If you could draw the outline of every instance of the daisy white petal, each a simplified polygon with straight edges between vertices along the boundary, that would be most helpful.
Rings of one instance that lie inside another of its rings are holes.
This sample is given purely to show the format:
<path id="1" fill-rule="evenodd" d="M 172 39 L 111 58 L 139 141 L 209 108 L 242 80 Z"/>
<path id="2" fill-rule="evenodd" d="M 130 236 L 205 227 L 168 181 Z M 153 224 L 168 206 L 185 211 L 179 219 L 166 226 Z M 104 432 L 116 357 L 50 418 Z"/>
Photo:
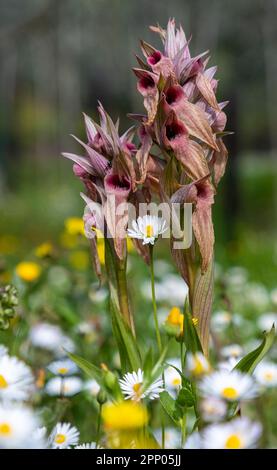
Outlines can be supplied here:
<path id="1" fill-rule="evenodd" d="M 52 448 L 57 449 L 62 449 L 69 448 L 78 444 L 79 438 L 79 432 L 76 427 L 73 426 L 69 423 L 57 423 L 51 434 L 49 438 L 49 444 Z"/>
<path id="2" fill-rule="evenodd" d="M 227 423 L 210 425 L 204 430 L 202 436 L 203 448 L 208 449 L 239 449 L 254 448 L 256 446 L 261 434 L 261 426 L 259 423 L 251 422 L 247 417 L 235 419 Z"/>
<path id="3" fill-rule="evenodd" d="M 54 377 L 47 382 L 45 389 L 46 393 L 51 396 L 72 396 L 80 392 L 83 388 L 83 383 L 81 379 L 77 377 L 64 377 L 66 378 L 58 377 Z"/>
<path id="4" fill-rule="evenodd" d="M 48 369 L 54 374 L 63 376 L 75 374 L 78 370 L 78 368 L 75 363 L 71 360 L 66 358 L 66 359 L 55 361 L 50 364 L 49 363 Z"/>
<path id="5" fill-rule="evenodd" d="M 28 399 L 31 393 L 34 389 L 34 380 L 31 369 L 23 362 L 15 357 L 11 357 L 7 355 L 3 355 L 2 358 L 0 355 L 0 399 L 5 400 L 10 400 L 23 401 Z"/>
<path id="6" fill-rule="evenodd" d="M 139 401 L 144 398 L 148 398 L 151 400 L 159 397 L 159 395 L 163 390 L 162 385 L 162 381 L 163 380 L 159 379 L 155 381 L 145 389 L 144 388 L 143 379 L 144 381 L 144 372 L 139 368 L 137 372 L 127 373 L 119 381 L 120 386 L 123 393 L 126 399 L 130 399 L 135 401 Z"/>
<path id="7" fill-rule="evenodd" d="M 268 361 L 264 361 L 257 366 L 254 372 L 254 375 L 258 383 L 264 387 L 271 388 L 276 387 L 277 385 L 277 366 L 275 363 Z"/>
<path id="8" fill-rule="evenodd" d="M 258 387 L 254 380 L 251 376 L 235 370 L 230 372 L 226 370 L 220 370 L 222 371 L 217 371 L 203 378 L 199 385 L 199 388 L 203 396 L 216 397 L 230 402 L 234 401 L 247 400 L 257 396 L 258 392 Z"/>

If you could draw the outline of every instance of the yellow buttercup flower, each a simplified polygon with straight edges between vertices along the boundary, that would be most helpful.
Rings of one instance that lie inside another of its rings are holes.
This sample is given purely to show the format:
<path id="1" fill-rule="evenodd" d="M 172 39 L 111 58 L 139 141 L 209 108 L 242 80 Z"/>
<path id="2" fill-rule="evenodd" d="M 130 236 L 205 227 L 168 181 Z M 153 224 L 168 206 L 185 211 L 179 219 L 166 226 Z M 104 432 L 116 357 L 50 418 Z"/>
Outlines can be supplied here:
<path id="1" fill-rule="evenodd" d="M 146 408 L 141 404 L 128 401 L 125 401 L 114 404 L 110 404 L 104 405 L 102 415 L 105 426 L 107 430 L 126 430 L 140 428 L 147 424 L 148 420 L 148 414 Z"/>
<path id="2" fill-rule="evenodd" d="M 44 258 L 53 254 L 53 245 L 49 242 L 44 242 L 35 249 L 35 255 L 40 258 Z"/>
<path id="3" fill-rule="evenodd" d="M 71 235 L 83 235 L 85 234 L 84 227 L 84 222 L 82 218 L 75 217 L 71 217 L 65 220 L 65 224 L 66 232 Z"/>
<path id="4" fill-rule="evenodd" d="M 184 316 L 181 312 L 180 308 L 176 307 L 173 307 L 170 311 L 166 321 L 169 325 L 175 326 L 179 326 L 180 328 L 180 333 L 183 333 L 183 328 Z"/>
<path id="5" fill-rule="evenodd" d="M 16 274 L 23 280 L 27 282 L 32 282 L 38 279 L 41 274 L 41 268 L 37 263 L 31 262 L 20 262 L 16 267 Z"/>

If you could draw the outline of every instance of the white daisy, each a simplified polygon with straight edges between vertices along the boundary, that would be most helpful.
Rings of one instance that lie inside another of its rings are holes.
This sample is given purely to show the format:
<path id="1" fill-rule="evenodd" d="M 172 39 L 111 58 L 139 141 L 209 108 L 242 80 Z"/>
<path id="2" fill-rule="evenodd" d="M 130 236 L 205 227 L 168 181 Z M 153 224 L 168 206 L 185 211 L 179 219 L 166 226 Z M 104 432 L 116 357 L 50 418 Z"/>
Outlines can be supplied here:
<path id="1" fill-rule="evenodd" d="M 152 400 L 159 397 L 159 394 L 163 391 L 162 387 L 163 383 L 161 379 L 156 380 L 150 385 L 145 389 L 144 388 L 143 379 L 144 381 L 144 372 L 139 368 L 137 372 L 127 373 L 119 381 L 120 387 L 125 398 L 126 399 L 131 399 L 135 401 L 139 401 L 144 398 L 148 398 Z"/>
<path id="2" fill-rule="evenodd" d="M 162 234 L 167 230 L 166 220 L 156 216 L 146 215 L 142 217 L 138 217 L 138 219 L 132 221 L 132 229 L 127 229 L 128 235 L 132 238 L 141 239 L 143 244 L 150 244 L 154 245 L 155 240 Z"/>
<path id="3" fill-rule="evenodd" d="M 30 368 L 23 362 L 19 360 L 15 357 L 11 357 L 7 355 L 3 355 L 5 356 L 0 357 L 0 398 L 3 400 L 13 400 L 20 401 L 27 400 L 33 390 L 34 384 L 34 379 Z"/>
<path id="4" fill-rule="evenodd" d="M 251 422 L 248 418 L 244 417 L 235 419 L 227 423 L 210 425 L 203 431 L 202 438 L 203 448 L 208 449 L 239 449 L 254 448 L 256 446 L 261 434 L 261 426 L 259 423 Z"/>
<path id="5" fill-rule="evenodd" d="M 265 387 L 271 388 L 277 386 L 277 366 L 274 362 L 264 361 L 257 366 L 254 372 L 254 375 L 256 379 L 259 384 Z"/>
<path id="6" fill-rule="evenodd" d="M 180 448 L 181 439 L 180 436 L 180 431 L 176 428 L 172 427 L 168 427 L 166 428 L 165 429 L 165 448 L 168 449 L 175 449 Z M 155 431 L 154 432 L 154 436 L 158 443 L 162 446 L 162 431 L 163 430 L 159 429 Z"/>
<path id="7" fill-rule="evenodd" d="M 210 372 L 211 371 L 211 367 L 208 361 L 205 357 L 201 352 L 196 352 L 195 354 L 189 353 L 187 355 L 187 361 L 186 365 L 189 373 L 197 377 L 199 377 Z"/>
<path id="8" fill-rule="evenodd" d="M 33 345 L 40 348 L 48 350 L 54 353 L 58 356 L 64 355 L 64 350 L 71 352 L 73 352 L 75 348 L 74 344 L 71 339 L 66 336 L 60 328 L 59 326 L 47 323 L 38 323 L 31 328 L 30 333 L 30 340 Z"/>
<path id="9" fill-rule="evenodd" d="M 48 395 L 53 396 L 72 396 L 80 392 L 83 388 L 83 383 L 81 379 L 77 377 L 64 377 L 66 378 L 58 377 L 54 377 L 48 381 L 45 387 L 45 391 Z"/>
<path id="10" fill-rule="evenodd" d="M 222 331 L 229 326 L 232 320 L 232 316 L 230 312 L 222 310 L 223 311 L 219 311 L 215 312 L 212 316 L 211 323 L 213 330 L 218 332 Z"/>
<path id="11" fill-rule="evenodd" d="M 85 443 L 78 445 L 73 448 L 77 449 L 96 449 L 96 442 L 92 442 L 90 443 Z"/>
<path id="12" fill-rule="evenodd" d="M 256 396 L 258 392 L 258 386 L 250 375 L 243 374 L 236 370 L 229 372 L 225 370 L 221 370 L 204 377 L 199 385 L 199 388 L 203 395 L 209 397 L 215 397 L 229 401 L 247 400 Z"/>
<path id="13" fill-rule="evenodd" d="M 32 435 L 32 438 L 35 445 L 35 448 L 37 448 L 41 449 L 46 447 L 46 440 L 47 430 L 45 426 L 43 426 L 35 429 Z"/>
<path id="14" fill-rule="evenodd" d="M 35 430 L 39 425 L 37 418 L 32 410 L 24 406 L 18 405 L 0 405 L 0 448 L 4 449 L 27 448 L 38 448 L 38 442 L 32 437 Z"/>
<path id="15" fill-rule="evenodd" d="M 75 374 L 78 370 L 78 368 L 76 364 L 71 360 L 66 358 L 61 360 L 55 361 L 48 365 L 48 368 L 53 374 L 63 376 L 71 375 Z"/>
<path id="16" fill-rule="evenodd" d="M 265 313 L 258 318 L 258 324 L 259 328 L 263 331 L 270 331 L 274 323 L 275 327 L 275 332 L 277 329 L 277 313 L 273 312 L 269 312 Z"/>
<path id="17" fill-rule="evenodd" d="M 244 352 L 243 348 L 240 345 L 236 344 L 233 344 L 226 346 L 221 349 L 221 355 L 225 358 L 233 357 L 236 358 L 243 356 Z"/>
<path id="18" fill-rule="evenodd" d="M 93 379 L 90 380 L 85 382 L 84 386 L 84 390 L 88 391 L 92 396 L 96 397 L 100 389 L 100 387 L 98 383 Z"/>
<path id="19" fill-rule="evenodd" d="M 182 384 L 182 380 L 180 375 L 174 367 L 170 366 L 165 369 L 164 373 L 165 379 L 165 385 L 167 390 L 170 391 L 178 392 Z M 168 362 L 180 370 L 182 369 L 180 359 L 176 358 L 172 359 L 169 359 Z"/>
<path id="20" fill-rule="evenodd" d="M 209 422 L 214 422 L 222 420 L 225 416 L 227 411 L 227 406 L 226 402 L 217 398 L 212 397 L 208 397 L 204 399 L 203 399 L 200 404 L 200 408 L 204 421 Z"/>
<path id="21" fill-rule="evenodd" d="M 277 305 L 277 288 L 274 288 L 270 293 L 270 297 L 273 304 L 276 305 Z"/>
<path id="22" fill-rule="evenodd" d="M 238 363 L 240 359 L 241 358 L 238 358 L 230 357 L 228 360 L 219 362 L 218 365 L 218 369 L 220 370 L 224 370 L 230 372 L 233 370 Z"/>
<path id="23" fill-rule="evenodd" d="M 188 437 L 185 444 L 184 449 L 201 449 L 202 447 L 202 441 L 200 433 L 195 431 Z"/>
<path id="24" fill-rule="evenodd" d="M 64 449 L 69 448 L 78 444 L 79 438 L 79 432 L 76 427 L 73 426 L 69 423 L 59 423 L 55 427 L 52 432 L 49 438 L 49 444 L 52 448 L 57 449 Z"/>

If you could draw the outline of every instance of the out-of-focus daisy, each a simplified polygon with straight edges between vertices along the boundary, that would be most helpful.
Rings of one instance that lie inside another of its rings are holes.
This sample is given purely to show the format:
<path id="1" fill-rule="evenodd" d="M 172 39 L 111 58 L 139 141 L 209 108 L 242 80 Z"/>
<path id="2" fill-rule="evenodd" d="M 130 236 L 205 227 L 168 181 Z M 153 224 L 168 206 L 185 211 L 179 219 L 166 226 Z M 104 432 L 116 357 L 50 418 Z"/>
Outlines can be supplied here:
<path id="1" fill-rule="evenodd" d="M 76 449 L 96 449 L 96 443 L 94 442 L 90 442 L 92 443 L 86 443 L 80 444 L 74 447 Z"/>
<path id="2" fill-rule="evenodd" d="M 250 304 L 254 306 L 253 307 L 257 308 L 262 309 L 267 307 L 269 303 L 269 295 L 267 289 L 262 284 L 254 283 L 250 283 L 245 287 L 244 292 L 244 296 L 243 298 L 248 305 Z"/>
<path id="3" fill-rule="evenodd" d="M 83 388 L 83 383 L 81 379 L 77 377 L 64 377 L 66 378 L 58 377 L 54 377 L 48 381 L 45 387 L 45 391 L 48 395 L 53 396 L 72 396 L 80 392 Z"/>
<path id="4" fill-rule="evenodd" d="M 120 387 L 126 399 L 131 399 L 135 401 L 139 401 L 144 398 L 148 398 L 152 400 L 159 397 L 159 394 L 163 391 L 162 387 L 163 383 L 161 379 L 156 380 L 144 390 L 144 383 L 143 385 L 144 377 L 144 372 L 139 368 L 137 372 L 127 373 L 119 381 Z"/>
<path id="5" fill-rule="evenodd" d="M 277 331 L 277 313 L 273 312 L 266 312 L 258 318 L 258 324 L 259 328 L 263 331 L 270 331 L 274 323 L 275 326 L 275 330 Z"/>
<path id="6" fill-rule="evenodd" d="M 45 448 L 47 444 L 47 438 L 46 440 L 47 432 L 47 428 L 44 426 L 43 426 L 35 429 L 32 435 L 32 438 L 35 444 L 35 448 Z"/>
<path id="7" fill-rule="evenodd" d="M 96 397 L 100 389 L 100 387 L 98 383 L 93 379 L 90 380 L 85 382 L 84 386 L 84 390 L 88 391 L 91 395 Z"/>
<path id="8" fill-rule="evenodd" d="M 208 449 L 239 449 L 254 448 L 256 446 L 261 434 L 261 425 L 255 422 L 251 422 L 247 417 L 235 419 L 227 423 L 210 425 L 203 431 L 202 438 L 203 448 Z"/>
<path id="9" fill-rule="evenodd" d="M 226 346 L 221 349 L 221 355 L 225 358 L 233 357 L 236 358 L 243 356 L 244 352 L 243 348 L 240 345 L 236 344 L 233 344 Z"/>
<path id="10" fill-rule="evenodd" d="M 23 362 L 19 360 L 15 357 L 11 357 L 7 355 L 3 355 L 0 359 L 0 398 L 3 400 L 13 400 L 20 401 L 27 400 L 33 390 L 34 384 L 34 378 L 32 374 L 31 369 Z"/>
<path id="11" fill-rule="evenodd" d="M 254 375 L 256 379 L 259 384 L 265 387 L 271 388 L 277 386 L 277 366 L 274 362 L 264 361 L 258 365 L 254 371 Z"/>
<path id="12" fill-rule="evenodd" d="M 40 277 L 41 273 L 41 268 L 37 263 L 31 262 L 20 262 L 16 267 L 16 273 L 19 278 L 26 282 L 33 282 L 37 280 Z"/>
<path id="13" fill-rule="evenodd" d="M 199 432 L 193 432 L 187 439 L 185 444 L 184 449 L 201 449 L 202 447 L 202 441 L 201 436 Z"/>
<path id="14" fill-rule="evenodd" d="M 211 323 L 213 330 L 219 332 L 223 330 L 229 326 L 232 320 L 232 316 L 230 312 L 222 310 L 223 311 L 219 311 L 215 312 L 212 316 Z"/>
<path id="15" fill-rule="evenodd" d="M 0 345 L 0 357 L 6 355 L 8 351 L 9 350 L 5 347 L 7 346 L 1 345 Z"/>
<path id="16" fill-rule="evenodd" d="M 52 432 L 49 438 L 49 444 L 52 448 L 57 449 L 62 449 L 69 448 L 78 444 L 79 438 L 79 432 L 76 427 L 73 426 L 69 423 L 59 423 L 55 427 Z"/>
<path id="17" fill-rule="evenodd" d="M 274 305 L 277 305 L 277 288 L 275 288 L 271 291 L 270 296 L 271 300 Z"/>
<path id="18" fill-rule="evenodd" d="M 228 360 L 219 362 L 218 365 L 218 369 L 220 370 L 224 370 L 230 372 L 233 370 L 238 363 L 239 362 L 239 358 L 230 357 Z"/>
<path id="19" fill-rule="evenodd" d="M 109 431 L 120 430 L 128 430 L 140 428 L 146 425 L 148 421 L 148 415 L 147 410 L 142 404 L 131 401 L 125 401 L 117 403 L 108 403 L 103 406 L 102 416 L 104 423 L 105 428 Z"/>
<path id="20" fill-rule="evenodd" d="M 48 368 L 53 374 L 62 376 L 66 376 L 75 374 L 78 370 L 78 368 L 76 364 L 71 360 L 66 358 L 66 359 L 55 361 L 48 365 Z"/>
<path id="21" fill-rule="evenodd" d="M 248 272 L 244 268 L 235 266 L 233 267 L 228 269 L 228 270 L 225 274 L 225 279 L 228 284 L 233 287 L 234 285 L 234 287 L 238 286 L 239 287 L 246 283 L 248 278 Z"/>
<path id="22" fill-rule="evenodd" d="M 132 229 L 127 229 L 128 235 L 132 238 L 141 239 L 143 244 L 150 244 L 154 245 L 155 240 L 162 234 L 167 230 L 166 220 L 156 216 L 146 215 L 142 217 L 138 217 L 138 219 L 132 221 Z"/>
<path id="23" fill-rule="evenodd" d="M 200 390 L 204 396 L 220 398 L 229 401 L 247 400 L 256 396 L 258 392 L 258 386 L 250 375 L 243 374 L 236 370 L 229 372 L 225 370 L 221 370 L 204 377 L 199 385 Z"/>
<path id="24" fill-rule="evenodd" d="M 48 350 L 58 355 L 64 355 L 64 351 L 63 348 L 69 352 L 73 352 L 75 348 L 74 344 L 71 339 L 66 336 L 62 331 L 59 326 L 47 323 L 38 323 L 31 328 L 29 337 L 32 344 L 37 347 Z"/>
<path id="25" fill-rule="evenodd" d="M 217 398 L 209 397 L 204 399 L 203 399 L 200 404 L 200 408 L 204 421 L 210 422 L 214 422 L 222 420 L 225 416 L 227 411 L 227 407 L 226 402 Z"/>
<path id="26" fill-rule="evenodd" d="M 171 365 L 165 369 L 164 373 L 165 379 L 165 385 L 167 390 L 177 392 L 181 386 L 182 384 L 182 380 L 180 375 L 176 369 L 174 368 L 177 367 L 180 371 L 181 369 L 181 364 L 180 360 L 176 358 L 177 359 L 169 359 L 168 362 Z M 176 367 L 171 367 L 174 366 Z"/>
<path id="27" fill-rule="evenodd" d="M 167 427 L 165 430 L 165 448 L 168 449 L 175 449 L 180 448 L 180 444 L 181 440 L 180 437 L 180 433 L 178 429 L 173 427 Z M 161 447 L 162 445 L 162 431 L 163 430 L 159 429 L 155 431 L 154 432 L 154 436 L 160 445 Z"/>
<path id="28" fill-rule="evenodd" d="M 201 352 L 196 352 L 195 354 L 189 353 L 188 352 L 187 358 L 187 362 L 186 364 L 188 372 L 192 375 L 196 377 L 199 377 L 210 372 L 211 371 L 211 367 L 208 360 L 205 357 Z"/>
<path id="29" fill-rule="evenodd" d="M 36 448 L 40 447 L 38 440 L 33 439 L 33 433 L 39 425 L 37 418 L 31 409 L 18 405 L 0 405 L 0 448 L 4 449 L 21 448 Z"/>

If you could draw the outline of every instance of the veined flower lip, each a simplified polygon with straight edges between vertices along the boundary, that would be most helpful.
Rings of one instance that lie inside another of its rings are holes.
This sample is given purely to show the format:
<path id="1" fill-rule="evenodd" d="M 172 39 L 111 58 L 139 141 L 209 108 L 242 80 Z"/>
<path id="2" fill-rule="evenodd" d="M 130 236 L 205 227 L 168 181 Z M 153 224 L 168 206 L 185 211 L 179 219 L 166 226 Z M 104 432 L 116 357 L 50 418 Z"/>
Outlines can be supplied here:
<path id="1" fill-rule="evenodd" d="M 157 50 L 158 51 L 154 51 L 147 59 L 147 63 L 152 66 L 155 65 L 161 60 L 162 56 L 161 52 Z"/>
<path id="2" fill-rule="evenodd" d="M 111 173 L 107 174 L 104 181 L 105 189 L 107 193 L 113 193 L 121 195 L 124 195 L 129 193 L 131 189 L 131 184 L 129 180 L 124 176 L 120 178 L 119 174 L 114 173 Z"/>
<path id="3" fill-rule="evenodd" d="M 170 142 L 178 139 L 188 135 L 186 128 L 182 122 L 176 119 L 173 120 L 168 122 L 165 126 L 165 131 L 166 139 Z"/>
<path id="4" fill-rule="evenodd" d="M 184 91 L 181 86 L 177 85 L 172 85 L 166 90 L 165 95 L 165 99 L 168 105 L 173 107 L 175 106 L 181 101 L 186 98 L 186 95 Z"/>

